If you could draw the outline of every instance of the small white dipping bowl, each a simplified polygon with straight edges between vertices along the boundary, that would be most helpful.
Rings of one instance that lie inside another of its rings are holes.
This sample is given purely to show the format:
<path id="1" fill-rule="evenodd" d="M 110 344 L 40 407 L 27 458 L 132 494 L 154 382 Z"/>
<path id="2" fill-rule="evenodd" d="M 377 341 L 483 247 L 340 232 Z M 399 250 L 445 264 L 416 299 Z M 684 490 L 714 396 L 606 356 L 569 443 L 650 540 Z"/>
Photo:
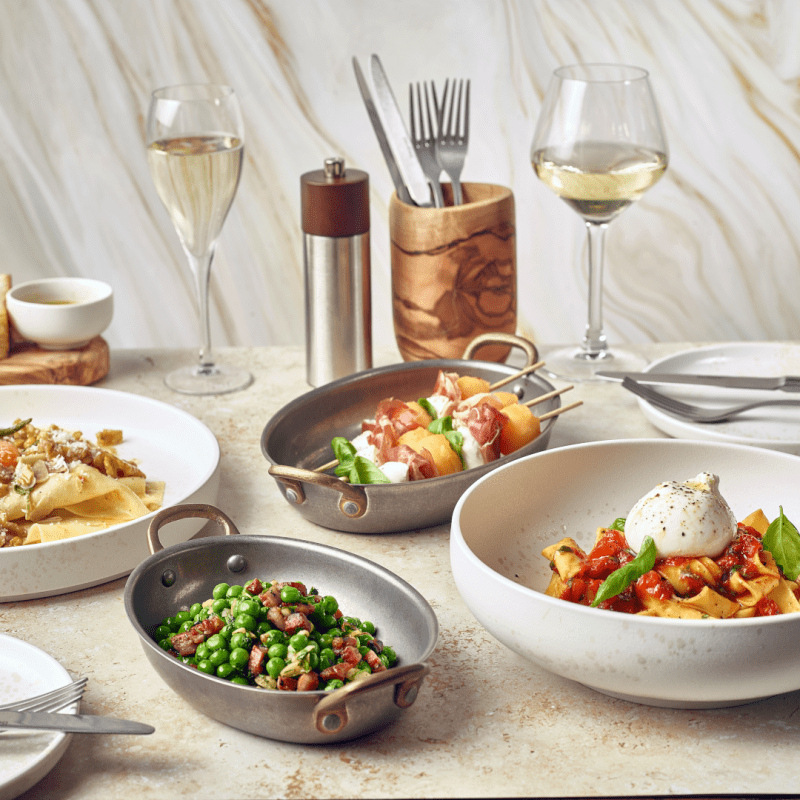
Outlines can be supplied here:
<path id="1" fill-rule="evenodd" d="M 11 320 L 19 334 L 26 340 L 30 341 L 47 350 L 62 350 L 83 347 L 107 328 L 113 318 L 113 291 L 109 285 L 101 281 L 85 278 L 62 277 L 43 279 L 26 282 L 12 288 L 6 296 L 6 305 Z"/>
<path id="2" fill-rule="evenodd" d="M 596 529 L 627 515 L 637 500 L 665 479 L 683 481 L 707 470 L 720 476 L 720 490 L 739 520 L 760 507 L 771 521 L 783 506 L 786 517 L 800 527 L 800 458 L 794 455 L 736 444 L 661 439 L 600 442 L 564 447 L 527 456 L 487 474 L 465 492 L 454 509 L 450 546 L 452 573 L 463 600 L 483 627 L 504 645 L 541 668 L 615 697 L 649 705 L 676 708 L 709 708 L 731 706 L 800 689 L 800 613 L 750 619 L 688 620 L 645 617 L 578 605 L 544 594 L 551 575 L 548 561 L 540 555 L 543 548 L 569 535 L 588 551 L 594 542 Z"/>

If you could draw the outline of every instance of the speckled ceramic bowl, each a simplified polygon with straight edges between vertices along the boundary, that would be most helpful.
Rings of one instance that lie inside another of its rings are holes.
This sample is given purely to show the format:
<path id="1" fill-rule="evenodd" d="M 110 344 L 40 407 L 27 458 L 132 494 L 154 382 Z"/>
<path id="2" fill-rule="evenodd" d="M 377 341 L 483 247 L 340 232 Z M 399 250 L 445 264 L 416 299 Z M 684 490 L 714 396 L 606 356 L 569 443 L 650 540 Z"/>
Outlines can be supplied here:
<path id="1" fill-rule="evenodd" d="M 531 455 L 490 472 L 467 490 L 455 507 L 451 535 L 451 562 L 454 578 L 464 601 L 481 624 L 505 646 L 544 669 L 613 696 L 650 705 L 678 708 L 725 707 L 800 689 L 800 614 L 736 620 L 682 620 L 637 616 L 573 604 L 544 594 L 551 572 L 541 550 L 565 536 L 572 536 L 581 546 L 590 549 L 597 528 L 627 515 L 636 501 L 662 480 L 686 480 L 705 470 L 720 476 L 720 489 L 739 520 L 760 507 L 773 520 L 782 505 L 787 518 L 800 525 L 800 457 L 741 445 L 661 439 L 601 442 L 571 446 Z"/>

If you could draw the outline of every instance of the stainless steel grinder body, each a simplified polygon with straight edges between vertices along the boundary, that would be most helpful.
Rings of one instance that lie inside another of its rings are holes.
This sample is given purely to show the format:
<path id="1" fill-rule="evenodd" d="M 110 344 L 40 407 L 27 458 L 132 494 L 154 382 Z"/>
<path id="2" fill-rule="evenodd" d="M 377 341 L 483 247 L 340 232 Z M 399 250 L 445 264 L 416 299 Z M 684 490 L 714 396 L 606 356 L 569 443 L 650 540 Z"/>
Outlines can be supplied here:
<path id="1" fill-rule="evenodd" d="M 308 383 L 315 387 L 369 368 L 372 364 L 371 301 L 368 175 L 360 170 L 345 170 L 343 158 L 328 158 L 324 168 L 301 175 L 301 187 L 306 310 L 306 354 Z"/>

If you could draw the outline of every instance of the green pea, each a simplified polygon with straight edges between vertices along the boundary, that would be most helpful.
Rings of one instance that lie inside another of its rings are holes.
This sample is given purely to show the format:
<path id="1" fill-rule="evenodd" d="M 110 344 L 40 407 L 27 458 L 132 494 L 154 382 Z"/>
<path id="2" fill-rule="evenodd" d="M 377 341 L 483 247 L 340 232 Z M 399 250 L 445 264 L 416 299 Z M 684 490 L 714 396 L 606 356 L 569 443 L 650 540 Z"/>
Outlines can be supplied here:
<path id="1" fill-rule="evenodd" d="M 167 625 L 162 624 L 157 627 L 152 637 L 157 641 L 159 641 L 173 633 L 172 629 Z"/>
<path id="2" fill-rule="evenodd" d="M 386 668 L 390 668 L 391 664 L 388 657 L 385 653 L 380 653 L 379 658 Z"/>
<path id="3" fill-rule="evenodd" d="M 229 587 L 225 594 L 226 597 L 231 598 L 238 598 L 243 592 L 243 587 L 239 585 L 234 585 Z"/>
<path id="4" fill-rule="evenodd" d="M 176 633 L 183 621 L 177 619 L 173 617 L 166 620 L 164 624 L 166 624 L 170 629 L 172 633 Z"/>
<path id="5" fill-rule="evenodd" d="M 336 629 L 338 625 L 337 619 L 331 614 L 326 613 L 321 617 L 320 621 L 321 627 L 327 630 L 332 629 Z"/>
<path id="6" fill-rule="evenodd" d="M 272 627 L 270 623 L 266 621 L 262 621 L 258 623 L 256 629 L 256 633 L 259 637 L 271 631 Z"/>
<path id="7" fill-rule="evenodd" d="M 230 643 L 231 650 L 242 648 L 246 649 L 250 646 L 251 640 L 248 634 L 241 632 L 233 634 L 231 638 Z"/>
<path id="8" fill-rule="evenodd" d="M 280 673 L 287 663 L 281 658 L 275 657 L 269 659 L 266 664 L 266 670 L 269 676 L 275 679 L 279 677 Z"/>
<path id="9" fill-rule="evenodd" d="M 291 604 L 294 603 L 299 603 L 303 597 L 300 591 L 295 587 L 286 585 L 280 590 L 280 595 L 282 602 Z"/>
<path id="10" fill-rule="evenodd" d="M 332 615 L 337 611 L 339 607 L 338 602 L 334 596 L 328 595 L 323 598 L 324 613 Z"/>
<path id="11" fill-rule="evenodd" d="M 311 670 L 316 670 L 319 668 L 320 660 L 319 655 L 313 651 L 308 654 L 308 665 Z"/>
<path id="12" fill-rule="evenodd" d="M 237 615 L 242 614 L 247 614 L 254 617 L 258 616 L 260 605 L 252 600 L 239 600 L 237 602 L 235 612 Z"/>
<path id="13" fill-rule="evenodd" d="M 200 613 L 203 609 L 202 603 L 194 603 L 189 609 L 189 613 L 191 617 L 193 617 Z"/>
<path id="14" fill-rule="evenodd" d="M 263 621 L 268 620 L 268 615 L 271 608 L 261 605 L 258 610 L 258 618 Z"/>
<path id="15" fill-rule="evenodd" d="M 214 651 L 226 647 L 228 642 L 221 634 L 217 633 L 218 634 L 214 634 L 207 639 L 205 643 L 209 649 L 209 650 Z"/>
<path id="16" fill-rule="evenodd" d="M 198 660 L 196 667 L 199 671 L 207 674 L 216 674 L 216 668 L 209 659 Z"/>
<path id="17" fill-rule="evenodd" d="M 248 686 L 249 684 L 247 679 L 240 675 L 235 675 L 230 678 L 230 682 L 239 685 Z"/>
<path id="18" fill-rule="evenodd" d="M 208 660 L 216 667 L 229 661 L 230 657 L 230 651 L 224 648 L 220 648 L 213 651 L 210 655 Z"/>
<path id="19" fill-rule="evenodd" d="M 237 614 L 234 618 L 234 628 L 244 628 L 249 631 L 255 631 L 258 623 L 252 615 L 244 613 L 246 614 Z"/>
<path id="20" fill-rule="evenodd" d="M 193 616 L 193 622 L 196 624 L 208 618 L 209 615 L 207 609 L 202 609 L 200 612 Z"/>
<path id="21" fill-rule="evenodd" d="M 374 636 L 376 632 L 376 626 L 372 622 L 368 621 L 362 621 L 361 628 L 364 631 Z"/>
<path id="22" fill-rule="evenodd" d="M 195 656 L 198 661 L 208 659 L 212 651 L 208 646 L 206 642 L 202 642 L 202 643 L 198 645 Z"/>
<path id="23" fill-rule="evenodd" d="M 308 636 L 304 633 L 297 633 L 292 636 L 289 640 L 289 645 L 296 651 L 303 649 L 309 642 Z"/>
<path id="24" fill-rule="evenodd" d="M 361 657 L 366 656 L 366 655 L 370 650 L 370 648 L 362 645 L 357 648 L 359 653 L 363 656 Z"/>
<path id="25" fill-rule="evenodd" d="M 229 661 L 234 668 L 241 671 L 248 663 L 250 654 L 246 649 L 238 647 L 231 650 Z"/>
<path id="26" fill-rule="evenodd" d="M 191 619 L 191 613 L 187 610 L 184 610 L 177 612 L 174 618 L 179 624 L 181 624 Z"/>
<path id="27" fill-rule="evenodd" d="M 386 656 L 388 660 L 390 665 L 394 664 L 397 659 L 396 653 L 393 648 L 385 645 L 382 651 L 382 655 Z"/>
<path id="28" fill-rule="evenodd" d="M 226 679 L 232 674 L 230 673 L 235 673 L 235 668 L 231 664 L 226 662 L 219 665 L 216 669 L 216 673 L 218 677 Z"/>
<path id="29" fill-rule="evenodd" d="M 223 598 L 218 598 L 220 599 L 215 599 L 211 606 L 211 608 L 214 613 L 219 615 L 225 609 L 230 608 L 230 600 Z"/>
<path id="30" fill-rule="evenodd" d="M 163 649 L 168 650 L 172 649 L 172 644 L 170 638 L 163 638 L 158 641 L 158 645 Z"/>
<path id="31" fill-rule="evenodd" d="M 325 691 L 331 691 L 340 688 L 344 686 L 344 682 L 339 679 L 330 679 L 326 684 L 324 688 Z"/>
<path id="32" fill-rule="evenodd" d="M 323 670 L 330 666 L 335 662 L 336 656 L 332 649 L 328 648 L 323 648 L 319 654 L 319 666 L 320 670 Z"/>
<path id="33" fill-rule="evenodd" d="M 274 644 L 281 643 L 285 643 L 287 638 L 283 631 L 276 629 L 270 629 L 262 643 L 269 647 Z"/>
<path id="34" fill-rule="evenodd" d="M 229 584 L 225 583 L 220 583 L 215 586 L 212 592 L 212 598 L 216 600 L 226 597 L 226 595 L 229 589 Z"/>
<path id="35" fill-rule="evenodd" d="M 366 645 L 372 640 L 372 636 L 368 634 L 364 633 L 365 634 L 360 634 L 356 637 L 360 644 L 361 645 Z"/>
<path id="36" fill-rule="evenodd" d="M 319 642 L 322 649 L 330 647 L 334 638 L 334 635 L 330 633 L 324 633 L 320 635 Z"/>
<path id="37" fill-rule="evenodd" d="M 277 643 L 270 646 L 267 651 L 268 658 L 280 658 L 285 660 L 288 655 L 288 646 L 284 643 Z"/>
<path id="38" fill-rule="evenodd" d="M 192 620 L 185 620 L 180 626 L 178 630 L 178 634 L 184 632 L 190 629 L 194 624 Z"/>

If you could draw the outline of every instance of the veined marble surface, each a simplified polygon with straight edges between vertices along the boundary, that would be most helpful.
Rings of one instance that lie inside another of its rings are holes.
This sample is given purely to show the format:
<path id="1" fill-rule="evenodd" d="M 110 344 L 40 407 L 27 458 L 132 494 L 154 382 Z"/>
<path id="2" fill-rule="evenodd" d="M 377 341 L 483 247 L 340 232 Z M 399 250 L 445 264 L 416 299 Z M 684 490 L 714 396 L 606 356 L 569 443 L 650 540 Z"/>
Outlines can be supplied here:
<path id="1" fill-rule="evenodd" d="M 508 185 L 516 195 L 519 328 L 538 341 L 578 341 L 586 320 L 586 246 L 582 220 L 533 176 L 528 152 L 543 93 L 554 67 L 580 61 L 628 62 L 649 69 L 671 144 L 667 177 L 609 228 L 605 279 L 605 319 L 610 341 L 800 339 L 796 300 L 800 295 L 800 163 L 800 4 L 794 0 L 356 0 L 224 0 L 123 0 L 0 0 L 0 233 L 4 271 L 17 283 L 40 276 L 81 275 L 108 280 L 117 292 L 116 317 L 106 336 L 114 347 L 193 346 L 198 340 L 191 278 L 175 233 L 152 185 L 145 157 L 144 126 L 150 90 L 174 82 L 218 81 L 233 84 L 241 99 L 247 132 L 245 171 L 222 237 L 212 276 L 212 331 L 215 345 L 303 344 L 304 298 L 299 178 L 334 154 L 370 174 L 374 343 L 392 344 L 388 212 L 392 184 L 358 91 L 350 59 L 379 53 L 403 110 L 409 82 L 462 77 L 472 79 L 472 139 L 462 179 Z"/>

